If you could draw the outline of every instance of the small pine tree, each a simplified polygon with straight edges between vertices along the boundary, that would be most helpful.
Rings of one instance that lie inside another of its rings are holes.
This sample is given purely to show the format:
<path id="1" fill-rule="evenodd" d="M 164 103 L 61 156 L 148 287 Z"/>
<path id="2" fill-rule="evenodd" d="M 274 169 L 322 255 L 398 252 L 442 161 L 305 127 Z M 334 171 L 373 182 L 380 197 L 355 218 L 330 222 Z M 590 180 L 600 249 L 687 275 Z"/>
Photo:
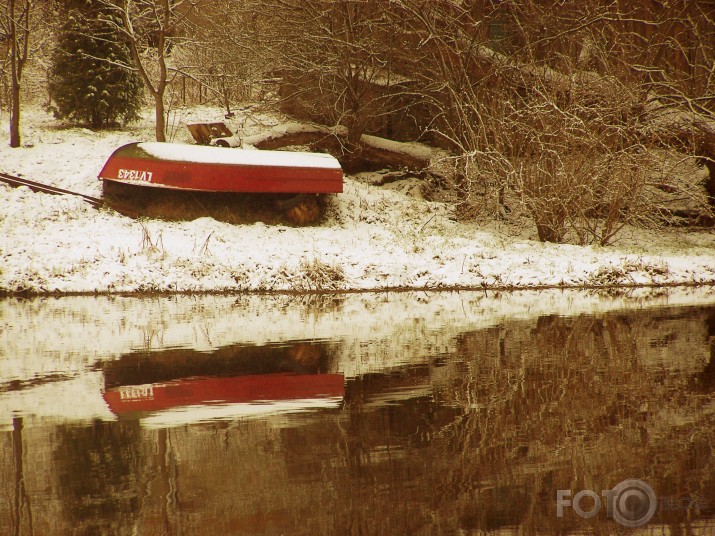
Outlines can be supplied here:
<path id="1" fill-rule="evenodd" d="M 53 58 L 49 84 L 49 91 L 53 104 L 52 109 L 56 118 L 69 120 L 96 128 L 106 128 L 120 123 L 124 124 L 138 119 L 141 106 L 142 90 L 141 78 L 128 67 L 131 63 L 131 54 L 129 48 L 111 24 L 114 14 L 91 0 L 68 0 L 65 4 L 66 18 L 61 30 L 58 45 Z"/>

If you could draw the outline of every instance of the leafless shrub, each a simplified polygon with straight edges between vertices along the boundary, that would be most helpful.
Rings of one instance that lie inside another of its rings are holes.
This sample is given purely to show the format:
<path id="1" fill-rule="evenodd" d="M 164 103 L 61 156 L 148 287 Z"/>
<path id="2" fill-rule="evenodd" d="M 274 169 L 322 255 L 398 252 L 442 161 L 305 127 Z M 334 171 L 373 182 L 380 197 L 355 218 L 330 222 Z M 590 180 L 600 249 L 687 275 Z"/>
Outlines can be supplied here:
<path id="1" fill-rule="evenodd" d="M 630 223 L 656 225 L 663 222 L 663 211 L 651 184 L 656 160 L 663 147 L 676 147 L 684 157 L 700 153 L 711 163 L 715 145 L 715 122 L 707 103 L 712 104 L 712 74 L 713 47 L 698 37 L 712 34 L 711 9 L 697 3 L 685 10 L 673 5 L 645 8 L 636 2 L 603 4 L 589 1 L 571 5 L 506 1 L 490 6 L 452 2 L 417 3 L 407 0 L 400 1 L 411 34 L 422 36 L 415 47 L 421 60 L 416 74 L 424 100 L 435 115 L 430 130 L 436 142 L 453 151 L 455 184 L 461 204 L 504 213 L 506 193 L 512 191 L 532 218 L 540 240 L 608 244 L 623 226 Z M 676 48 L 650 47 L 646 34 L 653 42 L 677 44 Z M 492 30 L 499 25 L 500 39 Z"/>
<path id="2" fill-rule="evenodd" d="M 164 254 L 163 238 L 161 234 L 155 239 L 152 237 L 147 225 L 141 221 L 139 222 L 142 232 L 141 251 L 151 255 L 156 254 Z"/>
<path id="3" fill-rule="evenodd" d="M 201 247 L 199 251 L 199 255 L 206 256 L 211 256 L 211 253 L 209 247 L 209 242 L 213 232 L 211 232 L 207 237 Z"/>
<path id="4" fill-rule="evenodd" d="M 332 264 L 327 263 L 317 258 L 310 260 L 306 258 L 301 261 L 298 269 L 298 273 L 296 277 L 291 278 L 290 283 L 293 290 L 300 291 L 317 291 L 336 290 L 340 289 L 345 278 L 343 270 L 340 265 Z"/>

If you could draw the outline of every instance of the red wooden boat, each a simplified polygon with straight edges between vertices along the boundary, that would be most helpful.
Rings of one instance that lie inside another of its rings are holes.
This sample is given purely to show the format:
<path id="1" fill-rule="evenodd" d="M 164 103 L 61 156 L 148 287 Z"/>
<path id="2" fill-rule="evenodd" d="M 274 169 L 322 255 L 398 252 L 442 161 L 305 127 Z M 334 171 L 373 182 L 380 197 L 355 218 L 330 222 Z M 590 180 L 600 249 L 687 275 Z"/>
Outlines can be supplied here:
<path id="1" fill-rule="evenodd" d="M 327 154 L 302 152 L 232 149 L 210 146 L 152 142 L 129 143 L 114 151 L 105 164 L 99 175 L 100 179 L 129 185 L 180 190 L 208 192 L 279 193 L 306 194 L 339 193 L 343 191 L 343 172 L 337 159 Z"/>

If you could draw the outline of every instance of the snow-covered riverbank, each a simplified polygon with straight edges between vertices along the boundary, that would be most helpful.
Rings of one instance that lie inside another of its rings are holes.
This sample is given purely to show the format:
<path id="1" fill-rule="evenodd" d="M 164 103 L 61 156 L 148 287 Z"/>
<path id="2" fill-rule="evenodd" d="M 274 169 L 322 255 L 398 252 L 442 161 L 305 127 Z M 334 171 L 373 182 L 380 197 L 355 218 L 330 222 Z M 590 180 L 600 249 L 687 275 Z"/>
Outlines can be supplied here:
<path id="1" fill-rule="evenodd" d="M 533 229 L 508 224 L 456 223 L 448 206 L 418 199 L 394 190 L 372 186 L 364 176 L 345 178 L 345 192 L 336 197 L 323 224 L 300 228 L 259 223 L 234 225 L 208 218 L 179 222 L 129 218 L 108 210 L 96 210 L 76 197 L 58 197 L 0 184 L 0 292 L 78 293 L 163 291 L 170 292 L 360 290 L 396 288 L 528 288 L 548 286 L 715 284 L 715 233 L 708 231 L 672 233 L 626 230 L 611 247 L 546 244 L 537 241 Z M 101 184 L 96 177 L 107 157 L 124 142 L 152 140 L 152 127 L 148 121 L 124 130 L 96 133 L 82 129 L 62 129 L 44 112 L 30 111 L 23 116 L 23 148 L 9 149 L 5 115 L 0 133 L 0 171 L 94 196 L 101 196 Z M 220 119 L 218 110 L 190 110 L 177 119 L 177 142 L 190 142 L 183 125 L 187 121 Z M 251 135 L 276 125 L 263 118 L 258 122 L 245 121 L 241 135 Z"/>

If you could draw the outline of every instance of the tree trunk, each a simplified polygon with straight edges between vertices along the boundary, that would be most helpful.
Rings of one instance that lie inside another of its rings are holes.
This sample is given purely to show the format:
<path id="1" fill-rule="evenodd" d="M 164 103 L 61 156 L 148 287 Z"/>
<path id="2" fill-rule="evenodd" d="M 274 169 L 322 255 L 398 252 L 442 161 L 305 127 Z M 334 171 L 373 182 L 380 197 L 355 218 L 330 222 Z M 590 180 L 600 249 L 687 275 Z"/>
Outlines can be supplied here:
<path id="1" fill-rule="evenodd" d="M 166 120 L 164 103 L 163 98 L 163 93 L 154 92 L 155 108 L 155 129 L 156 141 L 161 142 L 166 142 Z"/>
<path id="2" fill-rule="evenodd" d="M 10 33 L 9 37 L 11 45 L 10 55 L 11 67 L 11 108 L 10 131 L 10 146 L 14 148 L 20 147 L 21 143 L 20 128 L 20 82 L 22 73 L 23 61 L 22 52 L 19 45 L 18 26 L 15 9 L 15 0 L 11 0 L 8 5 L 9 11 L 9 17 Z"/>
<path id="3" fill-rule="evenodd" d="M 20 101 L 20 86 L 19 82 L 15 80 L 15 70 L 13 67 L 13 78 L 11 90 L 11 107 L 10 130 L 10 147 L 16 148 L 21 146 L 20 123 L 21 104 Z"/>
<path id="4" fill-rule="evenodd" d="M 159 72 L 159 77 L 154 95 L 155 103 L 156 141 L 161 142 L 166 142 L 166 120 L 164 100 L 164 95 L 167 83 L 166 50 L 167 43 L 166 38 L 171 22 L 171 7 L 168 0 L 162 0 L 161 5 L 162 10 L 161 21 L 161 25 L 159 30 L 157 48 Z"/>
<path id="5" fill-rule="evenodd" d="M 711 206 L 715 208 L 715 160 L 709 159 L 705 162 L 706 169 L 707 167 L 709 174 L 707 181 L 705 183 L 705 188 L 708 195 L 708 199 Z M 711 158 L 715 158 L 713 154 Z"/>

